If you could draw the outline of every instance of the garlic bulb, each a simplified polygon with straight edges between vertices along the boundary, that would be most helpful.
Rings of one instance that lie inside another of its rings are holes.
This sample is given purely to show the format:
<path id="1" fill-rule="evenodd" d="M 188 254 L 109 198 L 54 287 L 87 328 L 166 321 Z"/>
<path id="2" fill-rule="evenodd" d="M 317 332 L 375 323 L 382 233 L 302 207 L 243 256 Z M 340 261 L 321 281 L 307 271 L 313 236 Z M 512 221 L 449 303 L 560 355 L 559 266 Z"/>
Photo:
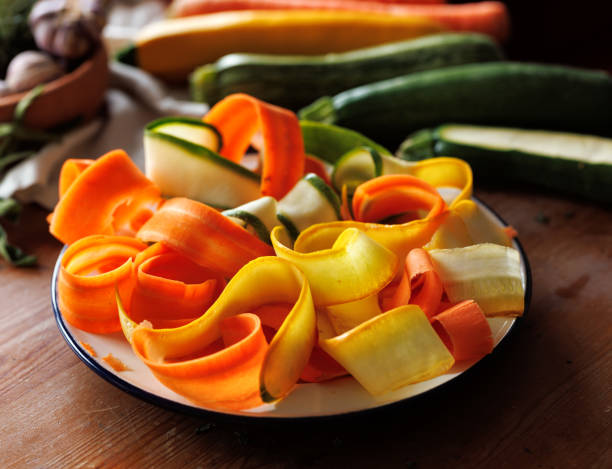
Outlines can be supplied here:
<path id="1" fill-rule="evenodd" d="M 7 95 L 12 94 L 11 90 L 10 89 L 4 80 L 0 80 L 0 98 Z"/>
<path id="2" fill-rule="evenodd" d="M 13 92 L 19 92 L 29 90 L 39 84 L 50 81 L 60 76 L 64 73 L 62 68 L 48 55 L 42 52 L 36 51 L 24 51 L 15 56 L 8 65 L 5 79 L 7 87 Z"/>
<path id="3" fill-rule="evenodd" d="M 29 18 L 30 27 L 36 43 L 39 48 L 60 57 L 70 59 L 79 59 L 85 56 L 100 43 L 101 32 L 106 22 L 105 0 L 39 0 L 31 10 Z"/>

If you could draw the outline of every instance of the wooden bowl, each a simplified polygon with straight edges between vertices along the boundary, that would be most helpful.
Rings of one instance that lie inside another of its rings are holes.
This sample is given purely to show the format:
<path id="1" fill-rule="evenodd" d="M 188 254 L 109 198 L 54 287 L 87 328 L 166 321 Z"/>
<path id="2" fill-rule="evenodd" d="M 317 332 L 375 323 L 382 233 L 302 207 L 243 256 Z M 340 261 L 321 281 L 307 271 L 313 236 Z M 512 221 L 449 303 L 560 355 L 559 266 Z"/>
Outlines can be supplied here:
<path id="1" fill-rule="evenodd" d="M 108 85 L 109 75 L 107 56 L 104 48 L 100 47 L 91 58 L 84 62 L 71 72 L 45 84 L 43 93 L 34 100 L 26 113 L 24 121 L 25 125 L 33 128 L 46 129 L 81 118 L 86 120 L 92 117 L 99 108 L 103 100 Z M 28 91 L 0 97 L 0 122 L 7 122 L 13 119 L 14 110 L 17 104 L 27 93 Z"/>

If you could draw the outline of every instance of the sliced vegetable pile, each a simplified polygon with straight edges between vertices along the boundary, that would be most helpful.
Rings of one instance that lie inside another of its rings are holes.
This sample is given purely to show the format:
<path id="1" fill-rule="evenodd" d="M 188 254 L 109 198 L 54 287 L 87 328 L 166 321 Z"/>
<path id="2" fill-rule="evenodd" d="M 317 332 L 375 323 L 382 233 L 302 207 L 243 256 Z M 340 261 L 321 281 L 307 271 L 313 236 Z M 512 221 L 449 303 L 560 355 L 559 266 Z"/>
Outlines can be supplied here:
<path id="1" fill-rule="evenodd" d="M 521 315 L 525 306 L 519 252 L 511 246 L 512 229 L 502 229 L 470 199 L 473 180 L 470 166 L 460 159 L 441 157 L 414 162 L 402 161 L 357 132 L 325 124 L 299 122 L 293 113 L 242 93 L 223 98 L 201 121 L 171 117 L 151 123 L 145 131 L 146 177 L 123 151 L 117 149 L 95 160 L 68 160 L 60 174 L 60 199 L 49 219 L 51 233 L 68 246 L 61 260 L 57 287 L 60 310 L 65 320 L 77 328 L 100 334 L 122 330 L 135 353 L 163 384 L 197 404 L 213 409 L 240 410 L 285 398 L 299 382 L 320 382 L 350 374 L 371 394 L 376 395 L 447 372 L 456 361 L 478 359 L 491 351 L 494 345 L 487 317 Z"/>

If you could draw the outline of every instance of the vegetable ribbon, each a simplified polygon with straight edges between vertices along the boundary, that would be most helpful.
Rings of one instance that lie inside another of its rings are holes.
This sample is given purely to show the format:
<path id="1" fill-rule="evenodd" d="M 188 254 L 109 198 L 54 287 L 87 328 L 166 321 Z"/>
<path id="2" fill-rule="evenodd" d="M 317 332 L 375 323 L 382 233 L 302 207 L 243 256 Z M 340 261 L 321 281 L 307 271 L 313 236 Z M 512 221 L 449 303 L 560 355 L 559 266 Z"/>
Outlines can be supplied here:
<path id="1" fill-rule="evenodd" d="M 217 103 L 204 117 L 204 121 L 215 126 L 222 135 L 224 144 L 219 154 L 239 164 L 258 130 L 263 141 L 262 153 L 263 159 L 261 193 L 279 200 L 294 186 L 304 173 L 305 161 L 304 145 L 297 117 L 293 112 L 264 102 L 245 94 L 238 93 L 229 96 Z"/>
<path id="2" fill-rule="evenodd" d="M 137 238 L 147 242 L 161 242 L 197 263 L 218 271 L 227 277 L 231 277 L 244 265 L 257 257 L 270 255 L 274 252 L 271 247 L 214 209 L 204 204 L 185 198 L 174 198 L 165 202 L 162 206 L 138 231 Z"/>
<path id="3" fill-rule="evenodd" d="M 230 281 L 219 297 L 201 317 L 181 327 L 170 329 L 152 329 L 143 325 L 137 326 L 123 313 L 124 332 L 131 341 L 135 353 L 147 364 L 162 383 L 197 403 L 209 406 L 237 409 L 247 408 L 281 398 L 293 388 L 309 358 L 316 339 L 316 316 L 308 283 L 304 275 L 291 263 L 275 257 L 261 257 L 245 265 Z M 265 342 L 259 318 L 249 312 L 268 303 L 292 303 L 293 307 L 268 347 Z M 246 312 L 248 319 L 239 319 L 250 327 L 233 346 L 212 354 L 206 354 L 210 347 L 222 337 L 223 321 L 233 316 L 240 317 Z M 241 343 L 247 337 L 248 343 Z"/>
<path id="4" fill-rule="evenodd" d="M 137 254 L 146 248 L 145 244 L 133 238 L 101 235 L 91 235 L 83 238 L 69 246 L 62 256 L 58 278 L 58 300 L 61 313 L 70 324 L 85 331 L 96 333 L 109 333 L 121 330 L 114 294 L 116 287 L 124 298 L 130 300 L 132 289 L 132 270 L 133 260 Z"/>
<path id="5" fill-rule="evenodd" d="M 50 232 L 58 239 L 67 244 L 89 235 L 100 234 L 110 235 L 115 234 L 133 234 L 144 220 L 149 217 L 161 200 L 159 189 L 149 180 L 142 173 L 123 150 L 114 150 L 102 156 L 83 169 L 76 166 L 71 177 L 66 172 L 60 188 L 64 191 L 50 219 Z M 68 162 L 68 168 L 75 166 L 72 162 Z"/>
<path id="6" fill-rule="evenodd" d="M 397 269 L 398 259 L 393 253 L 369 237 L 363 232 L 354 228 L 346 229 L 329 245 L 314 252 L 298 252 L 287 247 L 289 236 L 285 227 L 279 226 L 272 229 L 271 238 L 277 256 L 289 261 L 301 270 L 309 281 L 314 301 L 317 306 L 327 306 L 359 300 L 376 293 L 393 279 Z M 327 223 L 317 226 L 326 226 Z"/>

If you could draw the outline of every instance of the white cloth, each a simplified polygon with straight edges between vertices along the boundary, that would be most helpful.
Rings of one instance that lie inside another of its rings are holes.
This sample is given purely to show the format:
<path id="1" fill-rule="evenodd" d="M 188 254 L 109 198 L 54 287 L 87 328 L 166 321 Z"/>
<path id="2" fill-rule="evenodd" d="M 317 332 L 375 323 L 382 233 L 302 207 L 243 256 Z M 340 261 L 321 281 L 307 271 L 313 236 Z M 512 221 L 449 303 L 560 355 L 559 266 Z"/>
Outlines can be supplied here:
<path id="1" fill-rule="evenodd" d="M 60 141 L 46 145 L 35 155 L 21 162 L 9 170 L 0 182 L 0 197 L 14 197 L 22 203 L 35 202 L 48 209 L 52 209 L 58 200 L 57 187 L 59 173 L 63 161 L 69 158 L 96 158 L 113 149 L 123 148 L 140 168 L 144 170 L 143 139 L 143 130 L 146 124 L 161 116 L 173 115 L 202 117 L 209 107 L 205 104 L 192 102 L 187 99 L 185 89 L 169 90 L 160 82 L 142 70 L 119 63 L 113 62 L 109 64 L 111 73 L 110 87 L 106 95 L 106 117 L 99 117 L 72 130 L 63 135 Z"/>

